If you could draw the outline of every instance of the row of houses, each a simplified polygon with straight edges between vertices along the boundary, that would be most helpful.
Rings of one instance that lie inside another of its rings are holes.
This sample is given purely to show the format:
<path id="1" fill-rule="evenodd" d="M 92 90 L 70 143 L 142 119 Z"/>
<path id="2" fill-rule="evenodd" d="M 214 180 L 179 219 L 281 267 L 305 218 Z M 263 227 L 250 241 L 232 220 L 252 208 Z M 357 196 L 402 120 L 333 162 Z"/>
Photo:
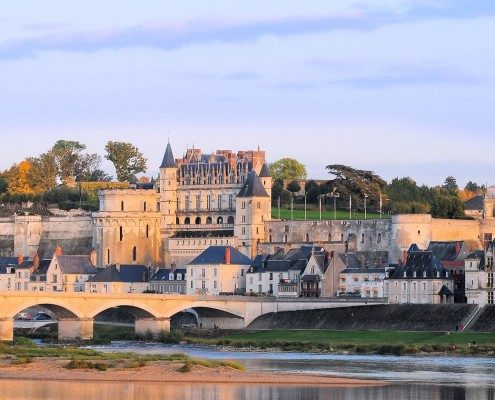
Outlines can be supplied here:
<path id="1" fill-rule="evenodd" d="M 273 254 L 257 256 L 253 261 L 231 246 L 210 246 L 186 266 L 154 269 L 143 265 L 124 265 L 116 264 L 103 268 L 97 268 L 95 255 L 63 255 L 59 246 L 51 259 L 0 257 L 0 291 L 10 290 L 117 293 L 165 293 L 199 295 L 260 295 L 282 297 L 326 297 L 345 296 L 369 298 L 387 298 L 390 303 L 442 303 L 465 302 L 482 305 L 493 304 L 494 296 L 492 267 L 495 250 L 495 242 L 491 243 L 486 250 L 470 252 L 465 242 L 432 242 L 425 251 L 413 244 L 397 264 L 386 264 L 386 254 L 328 253 L 321 247 L 310 244 L 297 248 L 276 249 Z"/>

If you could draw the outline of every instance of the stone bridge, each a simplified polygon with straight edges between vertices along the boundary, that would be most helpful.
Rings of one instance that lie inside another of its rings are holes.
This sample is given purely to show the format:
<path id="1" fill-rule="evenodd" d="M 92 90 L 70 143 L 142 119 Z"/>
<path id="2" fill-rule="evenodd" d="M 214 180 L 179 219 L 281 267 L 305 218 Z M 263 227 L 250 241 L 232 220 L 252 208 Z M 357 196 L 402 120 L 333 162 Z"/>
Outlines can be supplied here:
<path id="1" fill-rule="evenodd" d="M 243 296 L 199 296 L 125 293 L 119 294 L 48 292 L 30 292 L 16 291 L 14 292 L 0 292 L 0 340 L 8 341 L 13 339 L 13 322 L 16 315 L 29 307 L 40 306 L 50 310 L 58 319 L 58 339 L 91 339 L 93 335 L 93 322 L 95 317 L 105 311 L 114 308 L 124 309 L 135 317 L 135 331 L 142 334 L 149 331 L 156 336 L 162 332 L 170 332 L 170 318 L 180 312 L 194 310 L 203 328 L 211 328 L 215 325 L 223 329 L 244 329 L 255 319 L 264 314 L 275 312 L 359 306 L 386 303 L 385 299 L 315 299 L 303 298 L 289 299 Z"/>

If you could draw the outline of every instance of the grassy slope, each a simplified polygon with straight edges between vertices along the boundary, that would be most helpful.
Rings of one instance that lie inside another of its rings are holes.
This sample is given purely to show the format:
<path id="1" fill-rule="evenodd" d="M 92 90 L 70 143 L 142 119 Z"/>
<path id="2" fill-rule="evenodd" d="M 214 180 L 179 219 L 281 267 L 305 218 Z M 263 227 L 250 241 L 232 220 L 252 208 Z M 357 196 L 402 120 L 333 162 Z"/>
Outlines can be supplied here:
<path id="1" fill-rule="evenodd" d="M 441 332 L 409 332 L 387 331 L 337 331 L 315 330 L 294 331 L 278 330 L 270 330 L 268 331 L 248 331 L 234 332 L 227 335 L 225 339 L 240 341 L 275 341 L 313 343 L 338 344 L 371 345 L 405 344 L 414 346 L 431 345 L 452 345 L 463 346 L 474 341 L 480 345 L 495 345 L 495 333 L 477 333 L 473 332 L 457 333 L 457 332 L 446 335 Z"/>
<path id="2" fill-rule="evenodd" d="M 342 211 L 338 210 L 336 214 L 337 220 L 349 220 L 349 211 Z M 291 218 L 291 209 L 280 209 L 280 218 L 288 220 L 292 219 Z M 307 220 L 319 220 L 320 216 L 318 211 L 307 211 Z M 322 211 L 322 220 L 334 220 L 334 215 L 333 211 Z M 304 220 L 305 215 L 303 210 L 294 210 L 294 220 Z M 364 220 L 364 213 L 357 212 L 353 212 L 352 219 L 359 220 Z M 380 218 L 380 214 L 371 213 L 367 213 L 367 219 L 376 219 Z M 272 210 L 272 218 L 278 218 L 278 208 L 274 207 Z M 384 219 L 391 218 L 386 215 L 382 215 L 382 218 Z"/>

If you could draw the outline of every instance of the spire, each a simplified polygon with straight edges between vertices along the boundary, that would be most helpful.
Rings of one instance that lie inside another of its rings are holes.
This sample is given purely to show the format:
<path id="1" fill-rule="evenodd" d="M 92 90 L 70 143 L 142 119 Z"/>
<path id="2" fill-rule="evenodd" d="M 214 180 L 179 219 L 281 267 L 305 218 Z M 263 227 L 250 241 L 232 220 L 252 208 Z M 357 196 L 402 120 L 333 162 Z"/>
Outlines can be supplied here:
<path id="1" fill-rule="evenodd" d="M 265 163 L 264 163 L 261 168 L 259 176 L 262 177 L 271 177 L 271 175 L 267 164 Z"/>
<path id="2" fill-rule="evenodd" d="M 166 148 L 166 151 L 161 165 L 160 168 L 176 168 L 177 166 L 175 161 L 170 143 L 169 141 Z"/>
<path id="3" fill-rule="evenodd" d="M 264 188 L 260 179 L 254 170 L 251 170 L 247 176 L 246 180 L 244 184 L 236 197 L 269 197 L 269 196 Z"/>

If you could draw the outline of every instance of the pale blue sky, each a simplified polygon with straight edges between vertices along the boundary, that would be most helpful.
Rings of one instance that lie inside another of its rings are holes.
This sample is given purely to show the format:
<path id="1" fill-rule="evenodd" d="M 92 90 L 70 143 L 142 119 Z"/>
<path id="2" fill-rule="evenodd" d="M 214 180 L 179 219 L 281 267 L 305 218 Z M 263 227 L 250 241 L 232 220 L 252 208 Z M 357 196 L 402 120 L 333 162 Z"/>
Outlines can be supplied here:
<path id="1" fill-rule="evenodd" d="M 58 138 L 75 139 L 87 144 L 90 151 L 102 154 L 107 140 L 122 140 L 134 142 L 149 158 L 149 173 L 155 175 L 169 135 L 177 156 L 193 143 L 208 152 L 216 148 L 246 149 L 259 146 L 266 150 L 270 161 L 289 155 L 306 163 L 311 177 L 326 178 L 325 164 L 341 163 L 373 170 L 388 179 L 398 176 L 411 176 L 421 183 L 436 184 L 452 173 L 463 184 L 470 179 L 495 183 L 491 176 L 495 94 L 495 0 L 303 1 L 89 1 L 14 1 L 0 3 L 0 135 L 8 147 L 2 151 L 1 170 L 21 158 L 46 151 Z M 114 175 L 110 164 L 104 167 Z"/>

